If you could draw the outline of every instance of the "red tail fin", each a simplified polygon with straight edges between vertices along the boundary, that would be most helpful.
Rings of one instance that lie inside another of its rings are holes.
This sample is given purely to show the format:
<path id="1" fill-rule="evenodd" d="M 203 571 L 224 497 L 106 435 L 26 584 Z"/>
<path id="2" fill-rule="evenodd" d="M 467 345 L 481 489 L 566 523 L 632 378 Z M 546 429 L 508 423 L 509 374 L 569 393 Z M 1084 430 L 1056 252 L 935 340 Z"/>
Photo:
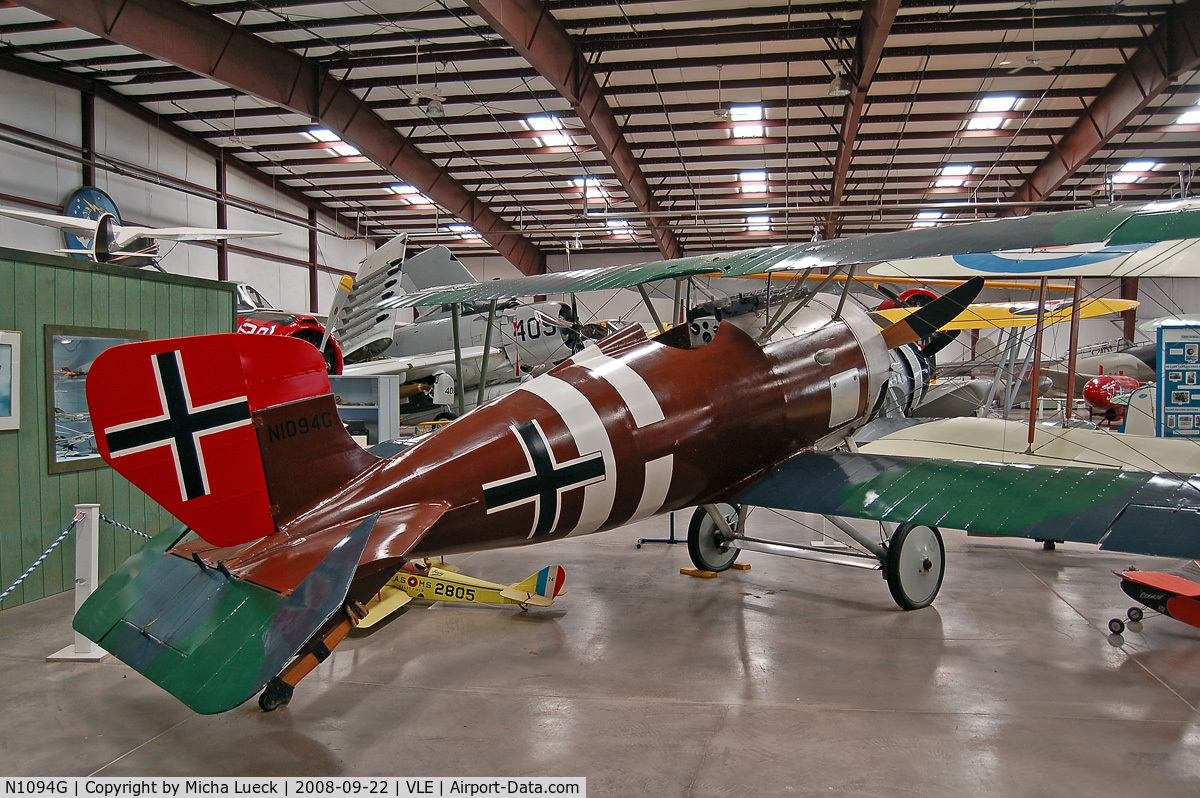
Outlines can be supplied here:
<path id="1" fill-rule="evenodd" d="M 152 341 L 115 347 L 98 356 L 87 378 L 87 396 L 99 452 L 110 465 L 213 545 L 232 546 L 276 532 L 276 518 L 297 508 L 296 483 L 304 483 L 312 498 L 323 479 L 314 482 L 293 472 L 312 463 L 302 456 L 285 457 L 289 442 L 302 437 L 306 448 L 340 452 L 340 468 L 326 477 L 344 478 L 348 469 L 360 469 L 375 459 L 352 443 L 338 419 L 330 396 L 324 403 L 302 402 L 331 392 L 322 356 L 310 343 L 287 337 L 226 334 Z M 259 441 L 268 437 L 261 429 L 269 419 L 284 426 L 271 441 L 267 469 Z M 304 422 L 275 408 L 291 406 L 304 416 Z"/>

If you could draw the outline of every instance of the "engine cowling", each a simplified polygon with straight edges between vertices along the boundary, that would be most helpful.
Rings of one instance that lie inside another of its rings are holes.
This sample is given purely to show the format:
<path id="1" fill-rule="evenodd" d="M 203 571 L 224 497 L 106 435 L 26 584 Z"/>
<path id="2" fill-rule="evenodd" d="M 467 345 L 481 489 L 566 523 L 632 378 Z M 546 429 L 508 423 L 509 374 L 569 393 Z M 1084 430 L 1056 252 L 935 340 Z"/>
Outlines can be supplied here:
<path id="1" fill-rule="evenodd" d="M 1136 379 L 1123 374 L 1115 375 L 1100 375 L 1087 382 L 1083 390 L 1083 397 L 1090 407 L 1098 411 L 1106 412 L 1116 408 L 1115 399 L 1129 395 L 1142 384 Z"/>

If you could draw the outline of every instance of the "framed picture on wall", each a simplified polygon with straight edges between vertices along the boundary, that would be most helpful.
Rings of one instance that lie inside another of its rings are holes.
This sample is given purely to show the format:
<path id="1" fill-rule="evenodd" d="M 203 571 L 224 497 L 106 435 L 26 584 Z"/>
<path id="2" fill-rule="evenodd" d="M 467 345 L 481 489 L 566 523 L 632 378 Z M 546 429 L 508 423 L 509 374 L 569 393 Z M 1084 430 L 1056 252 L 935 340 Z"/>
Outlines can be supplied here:
<path id="1" fill-rule="evenodd" d="M 95 359 L 104 351 L 113 346 L 147 339 L 148 335 L 145 330 L 137 330 L 51 325 L 46 325 L 45 331 L 48 455 L 48 472 L 54 474 L 103 466 L 96 444 L 85 394 L 86 377 Z"/>
<path id="2" fill-rule="evenodd" d="M 20 332 L 0 331 L 0 431 L 20 429 Z"/>

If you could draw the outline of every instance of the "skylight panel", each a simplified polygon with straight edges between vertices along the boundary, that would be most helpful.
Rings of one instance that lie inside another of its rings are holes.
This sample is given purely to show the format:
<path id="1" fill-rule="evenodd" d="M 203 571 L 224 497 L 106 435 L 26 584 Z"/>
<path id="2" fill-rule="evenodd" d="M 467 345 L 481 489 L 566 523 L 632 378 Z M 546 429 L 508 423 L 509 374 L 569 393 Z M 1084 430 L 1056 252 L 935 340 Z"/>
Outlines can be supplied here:
<path id="1" fill-rule="evenodd" d="M 752 215 L 746 217 L 747 230 L 753 232 L 763 232 L 771 230 L 771 217 L 768 215 Z"/>
<path id="2" fill-rule="evenodd" d="M 978 113 L 987 114 L 1004 113 L 1012 110 L 1019 99 L 1014 96 L 989 96 L 980 99 L 976 110 Z"/>
<path id="3" fill-rule="evenodd" d="M 1005 121 L 1005 117 L 995 116 L 974 116 L 968 121 L 968 130 L 994 130 L 1000 128 Z"/>
<path id="4" fill-rule="evenodd" d="M 608 196 L 608 191 L 600 182 L 599 178 L 592 176 L 586 177 L 577 177 L 572 179 L 572 182 L 575 187 L 583 191 L 586 200 L 600 199 Z"/>
<path id="5" fill-rule="evenodd" d="M 531 131 L 542 131 L 542 135 L 536 136 L 534 140 L 541 146 L 549 147 L 560 146 L 573 146 L 573 138 L 567 133 L 561 131 L 565 128 L 560 118 L 552 115 L 527 117 L 525 124 Z"/>
<path id="6" fill-rule="evenodd" d="M 733 129 L 733 136 L 736 138 L 760 138 L 764 136 L 765 128 L 761 125 L 735 125 Z"/>
<path id="7" fill-rule="evenodd" d="M 765 171 L 744 171 L 739 173 L 739 180 L 742 184 L 740 188 L 741 192 L 746 193 L 763 193 L 768 190 L 767 181 L 767 175 Z"/>
<path id="8" fill-rule="evenodd" d="M 476 239 L 480 238 L 480 234 L 475 231 L 470 225 L 462 224 L 448 224 L 447 229 L 451 232 L 458 233 L 462 239 Z"/>
<path id="9" fill-rule="evenodd" d="M 730 109 L 730 119 L 734 122 L 759 121 L 763 119 L 763 110 L 761 105 L 750 105 L 748 106 L 732 106 Z"/>

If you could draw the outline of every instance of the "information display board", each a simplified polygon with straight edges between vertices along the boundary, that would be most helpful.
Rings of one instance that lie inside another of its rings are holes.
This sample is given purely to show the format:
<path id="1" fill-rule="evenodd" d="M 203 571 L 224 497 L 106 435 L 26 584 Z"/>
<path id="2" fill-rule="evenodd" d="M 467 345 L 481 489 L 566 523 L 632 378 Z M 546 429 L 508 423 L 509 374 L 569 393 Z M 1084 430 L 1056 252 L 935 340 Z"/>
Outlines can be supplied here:
<path id="1" fill-rule="evenodd" d="M 1158 329 L 1157 352 L 1157 366 L 1158 400 L 1156 430 L 1159 437 L 1200 437 L 1200 326 L 1163 326 Z"/>

